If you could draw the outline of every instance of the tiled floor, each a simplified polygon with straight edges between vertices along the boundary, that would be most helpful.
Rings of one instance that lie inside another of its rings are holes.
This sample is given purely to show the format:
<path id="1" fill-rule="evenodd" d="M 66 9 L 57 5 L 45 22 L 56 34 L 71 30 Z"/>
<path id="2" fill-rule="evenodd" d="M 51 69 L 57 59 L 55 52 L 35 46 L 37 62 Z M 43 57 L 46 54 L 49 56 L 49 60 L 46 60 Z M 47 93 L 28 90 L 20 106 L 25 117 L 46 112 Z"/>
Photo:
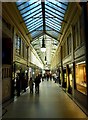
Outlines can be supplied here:
<path id="1" fill-rule="evenodd" d="M 87 118 L 87 116 L 83 112 L 69 97 L 56 83 L 53 82 L 55 81 L 44 81 L 40 83 L 40 91 L 39 95 L 34 93 L 32 96 L 32 93 L 31 95 L 29 90 L 25 93 L 21 95 L 21 96 L 16 99 L 18 100 L 16 100 L 8 106 L 7 107 L 7 113 L 2 117 L 5 118 Z"/>

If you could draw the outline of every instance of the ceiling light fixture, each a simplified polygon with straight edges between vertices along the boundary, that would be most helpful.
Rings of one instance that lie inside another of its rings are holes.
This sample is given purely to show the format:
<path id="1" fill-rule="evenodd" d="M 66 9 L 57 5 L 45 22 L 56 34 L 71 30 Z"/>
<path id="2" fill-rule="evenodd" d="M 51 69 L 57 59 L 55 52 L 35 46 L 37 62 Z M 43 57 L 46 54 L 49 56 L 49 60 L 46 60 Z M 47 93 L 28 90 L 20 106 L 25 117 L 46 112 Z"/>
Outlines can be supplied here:
<path id="1" fill-rule="evenodd" d="M 44 41 L 44 37 L 43 35 L 42 44 L 41 51 L 44 52 L 46 51 L 46 49 Z"/>

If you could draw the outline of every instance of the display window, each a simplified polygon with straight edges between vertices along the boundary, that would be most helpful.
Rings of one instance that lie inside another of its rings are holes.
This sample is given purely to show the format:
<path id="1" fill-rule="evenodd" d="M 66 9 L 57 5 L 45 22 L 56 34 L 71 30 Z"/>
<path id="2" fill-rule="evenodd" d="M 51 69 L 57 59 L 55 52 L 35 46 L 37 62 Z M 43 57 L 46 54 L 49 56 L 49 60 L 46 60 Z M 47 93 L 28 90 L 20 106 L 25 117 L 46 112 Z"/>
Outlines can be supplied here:
<path id="1" fill-rule="evenodd" d="M 86 76 L 86 64 L 84 63 L 80 64 L 76 64 L 76 86 L 77 90 L 84 94 L 87 94 L 87 89 Z"/>
<path id="2" fill-rule="evenodd" d="M 68 81 L 66 79 L 66 73 L 64 73 L 64 82 Z"/>
<path id="3" fill-rule="evenodd" d="M 61 71 L 60 73 L 60 85 L 61 83 L 62 78 L 61 75 Z"/>
<path id="4" fill-rule="evenodd" d="M 66 69 L 64 69 L 63 73 L 64 71 L 64 80 L 63 87 L 66 88 L 67 86 L 67 80 Z"/>
<path id="5" fill-rule="evenodd" d="M 70 73 L 69 75 L 70 83 L 71 88 L 72 86 L 72 73 Z"/>

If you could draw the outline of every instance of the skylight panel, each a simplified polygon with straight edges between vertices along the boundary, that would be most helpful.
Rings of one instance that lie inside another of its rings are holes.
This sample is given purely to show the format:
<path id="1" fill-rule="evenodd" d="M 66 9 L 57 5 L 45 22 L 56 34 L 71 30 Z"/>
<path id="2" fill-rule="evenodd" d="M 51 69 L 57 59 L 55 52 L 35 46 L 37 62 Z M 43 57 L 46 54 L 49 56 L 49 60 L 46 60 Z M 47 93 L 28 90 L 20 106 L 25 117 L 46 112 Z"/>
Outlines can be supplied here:
<path id="1" fill-rule="evenodd" d="M 32 26 L 28 28 L 30 30 L 37 27 L 42 24 L 43 24 L 41 20 L 40 22 L 39 22 L 36 24 L 35 24 Z"/>
<path id="2" fill-rule="evenodd" d="M 35 15 L 34 14 L 34 18 L 39 17 L 43 14 L 41 13 L 42 11 L 41 12 Z"/>
<path id="3" fill-rule="evenodd" d="M 25 22 L 27 26 L 29 26 L 33 23 L 37 21 L 42 20 L 42 18 L 40 15 L 39 17 L 35 19 L 34 18 L 30 18 L 32 19 Z M 41 18 L 39 18 L 40 16 Z"/>
<path id="4" fill-rule="evenodd" d="M 30 19 L 30 18 L 34 19 L 41 16 L 41 12 L 39 12 L 34 15 L 36 16 L 33 16 L 33 15 L 25 20 L 24 21 L 24 22 Z"/>
<path id="5" fill-rule="evenodd" d="M 42 19 L 39 19 L 37 22 L 37 19 L 34 23 L 33 21 L 30 25 L 27 25 L 27 28 L 32 27 L 38 24 L 39 22 L 39 25 L 42 21 Z"/>
<path id="6" fill-rule="evenodd" d="M 40 28 L 43 24 L 40 25 L 40 24 L 34 28 L 30 29 L 32 30 L 29 29 L 30 32 L 33 32 L 34 30 L 38 30 L 38 28 Z"/>
<path id="7" fill-rule="evenodd" d="M 42 31 L 36 31 L 31 34 L 33 38 L 38 37 L 41 33 L 42 35 Z M 42 26 L 41 28 L 43 28 Z"/>
<path id="8" fill-rule="evenodd" d="M 59 14 L 60 12 L 63 16 L 65 12 L 65 9 L 63 10 L 64 9 L 59 6 L 54 5 L 54 4 L 49 3 L 44 6 L 47 6 L 52 9 L 56 11 L 58 11 Z"/>
<path id="9" fill-rule="evenodd" d="M 56 17 L 52 15 L 46 12 L 45 11 L 45 16 L 48 16 L 49 18 L 53 18 Z"/>
<path id="10" fill-rule="evenodd" d="M 50 21 L 55 23 L 58 27 L 61 27 L 61 23 L 51 18 L 48 18 L 49 21 L 50 19 Z"/>
<path id="11" fill-rule="evenodd" d="M 48 34 L 52 36 L 56 39 L 57 39 L 58 35 L 58 33 L 54 31 L 47 31 Z"/>
<path id="12" fill-rule="evenodd" d="M 58 33 L 53 31 L 47 31 L 46 33 L 51 36 L 52 38 L 56 39 L 57 39 L 58 35 Z M 54 37 L 52 37 L 52 36 L 53 36 Z"/>
<path id="13" fill-rule="evenodd" d="M 50 22 L 46 21 L 46 25 L 47 25 L 53 28 L 58 31 L 60 31 L 60 28 L 58 28 L 52 24 Z"/>
<path id="14" fill-rule="evenodd" d="M 28 3 L 26 2 L 16 2 L 17 5 L 19 10 L 23 9 Z"/>
<path id="15" fill-rule="evenodd" d="M 29 23 L 35 19 L 33 18 L 31 18 L 25 21 L 25 23 L 26 25 L 31 24 Z"/>
<path id="16" fill-rule="evenodd" d="M 60 30 L 61 28 L 62 27 L 58 25 L 48 19 L 45 21 L 52 24 L 50 25 L 52 25 L 58 29 Z"/>
<path id="17" fill-rule="evenodd" d="M 62 13 L 61 15 L 56 13 L 56 11 L 51 8 L 47 6 L 46 7 L 45 11 L 48 12 L 54 16 L 56 16 L 58 18 L 63 19 Z"/>
<path id="18" fill-rule="evenodd" d="M 53 8 L 54 9 L 55 9 L 61 13 L 64 14 L 66 10 L 66 5 L 64 8 L 60 2 L 58 5 L 53 2 L 51 2 L 48 0 L 45 1 L 49 1 L 45 4 Z"/>
<path id="19" fill-rule="evenodd" d="M 26 1 L 25 4 L 22 5 L 17 8 L 21 11 L 26 9 L 24 8 L 29 5 L 28 4 Z"/>
<path id="20" fill-rule="evenodd" d="M 47 25 L 46 27 L 46 31 L 50 31 L 51 30 Z"/>
<path id="21" fill-rule="evenodd" d="M 41 2 L 41 0 L 29 0 L 29 4 L 31 4 L 36 2 L 36 4 L 42 3 Z"/>
<path id="22" fill-rule="evenodd" d="M 49 14 L 55 18 L 59 19 L 61 22 L 63 19 L 63 18 L 58 16 L 57 18 L 56 14 L 51 13 L 53 12 L 47 11 L 48 15 L 49 15 Z"/>
<path id="23" fill-rule="evenodd" d="M 41 11 L 41 9 L 32 14 L 30 14 L 24 18 L 23 17 L 24 20 L 29 19 L 31 18 L 29 17 L 31 17 L 35 16 L 33 17 L 40 15 L 38 13 L 42 14 L 40 13 Z"/>
<path id="24" fill-rule="evenodd" d="M 23 16 L 23 17 L 27 15 L 32 13 L 33 12 L 34 12 L 40 8 L 42 7 L 38 5 L 39 6 L 35 6 L 35 8 L 33 7 L 34 8 L 30 8 L 30 6 L 26 8 L 21 11 L 20 11 Z"/>

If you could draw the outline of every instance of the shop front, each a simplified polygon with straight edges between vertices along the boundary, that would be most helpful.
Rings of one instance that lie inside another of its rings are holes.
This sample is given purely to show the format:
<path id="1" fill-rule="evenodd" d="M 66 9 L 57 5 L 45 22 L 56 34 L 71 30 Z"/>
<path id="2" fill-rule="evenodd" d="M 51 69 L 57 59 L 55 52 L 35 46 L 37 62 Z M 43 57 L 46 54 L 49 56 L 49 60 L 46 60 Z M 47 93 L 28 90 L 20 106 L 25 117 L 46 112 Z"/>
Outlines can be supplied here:
<path id="1" fill-rule="evenodd" d="M 27 86 L 28 88 L 28 67 L 26 65 L 16 62 L 14 62 L 13 65 L 13 74 L 12 72 L 13 85 L 14 89 L 13 87 L 14 91 L 14 96 L 20 96 L 20 94 L 23 90 L 25 93 Z"/>
<path id="2" fill-rule="evenodd" d="M 85 61 L 83 61 L 75 63 L 75 82 L 76 88 L 74 90 L 74 97 L 81 106 L 87 109 L 88 109 L 88 103 L 87 90 L 87 86 L 86 73 L 86 65 Z"/>
<path id="3" fill-rule="evenodd" d="M 81 63 L 77 63 L 75 67 L 76 71 L 76 77 L 75 75 L 76 79 L 76 89 L 80 92 L 86 95 L 87 95 L 87 87 L 86 74 L 86 66 L 85 62 L 79 62 Z"/>
<path id="4" fill-rule="evenodd" d="M 67 77 L 66 72 L 66 68 L 63 68 L 63 78 L 62 87 L 66 89 L 67 85 Z"/>

